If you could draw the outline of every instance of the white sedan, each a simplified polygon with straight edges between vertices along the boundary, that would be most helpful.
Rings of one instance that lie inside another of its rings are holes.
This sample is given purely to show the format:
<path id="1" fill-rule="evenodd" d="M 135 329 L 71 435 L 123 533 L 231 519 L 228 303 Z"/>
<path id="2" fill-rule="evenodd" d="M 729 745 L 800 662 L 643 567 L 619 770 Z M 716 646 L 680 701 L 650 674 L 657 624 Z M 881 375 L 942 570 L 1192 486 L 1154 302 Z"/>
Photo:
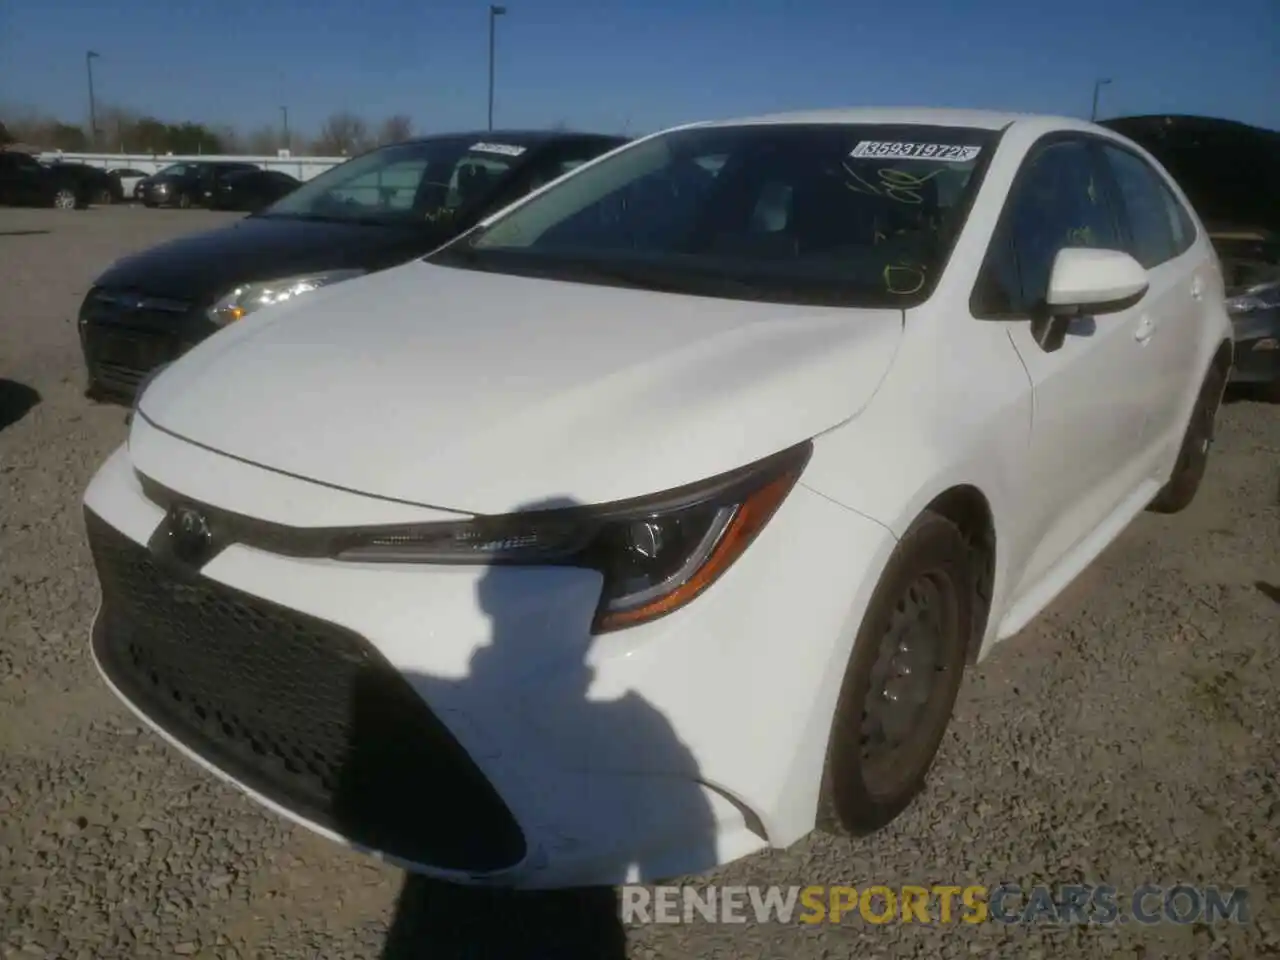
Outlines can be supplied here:
<path id="1" fill-rule="evenodd" d="M 425 259 L 272 305 L 206 340 L 143 386 L 127 442 L 102 466 L 85 495 L 87 530 L 103 592 L 91 646 L 106 683 L 171 744 L 272 809 L 326 836 L 422 872 L 459 882 L 535 888 L 654 880 L 704 870 L 824 828 L 861 836 L 888 824 L 923 787 L 966 668 L 1025 626 L 1146 508 L 1173 513 L 1190 503 L 1203 474 L 1233 346 L 1218 262 L 1184 193 L 1146 152 L 1104 128 L 1064 118 L 869 108 L 696 124 L 638 139 L 532 194 Z"/>

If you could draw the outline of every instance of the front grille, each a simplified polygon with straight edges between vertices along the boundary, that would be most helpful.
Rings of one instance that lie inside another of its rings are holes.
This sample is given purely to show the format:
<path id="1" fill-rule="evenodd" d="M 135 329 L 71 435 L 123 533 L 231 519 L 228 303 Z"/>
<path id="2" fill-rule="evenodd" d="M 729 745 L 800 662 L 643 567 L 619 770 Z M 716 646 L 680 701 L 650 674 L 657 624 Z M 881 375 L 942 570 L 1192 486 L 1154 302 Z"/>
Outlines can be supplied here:
<path id="1" fill-rule="evenodd" d="M 109 390 L 130 395 L 146 375 L 160 365 L 177 359 L 188 347 L 191 334 L 193 303 L 181 300 L 151 296 L 128 290 L 96 288 L 85 299 L 80 315 L 86 363 L 92 380 Z"/>
<path id="2" fill-rule="evenodd" d="M 262 600 L 197 575 L 174 571 L 87 510 L 87 533 L 102 588 L 102 607 L 92 635 L 95 653 L 107 676 L 135 706 L 190 749 L 262 795 L 358 844 L 416 862 L 451 869 L 484 872 L 511 866 L 523 859 L 526 843 L 509 810 L 461 747 L 397 671 L 367 641 L 351 631 Z"/>

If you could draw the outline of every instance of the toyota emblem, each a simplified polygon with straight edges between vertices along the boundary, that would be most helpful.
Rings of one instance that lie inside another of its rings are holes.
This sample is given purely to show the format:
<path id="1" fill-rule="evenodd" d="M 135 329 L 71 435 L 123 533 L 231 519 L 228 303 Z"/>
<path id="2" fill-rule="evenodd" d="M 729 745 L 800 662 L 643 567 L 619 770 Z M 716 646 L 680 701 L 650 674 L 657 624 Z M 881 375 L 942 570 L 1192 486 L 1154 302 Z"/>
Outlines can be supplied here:
<path id="1" fill-rule="evenodd" d="M 177 506 L 171 511 L 170 530 L 174 555 L 185 562 L 192 563 L 199 561 L 212 542 L 212 534 L 206 518 L 199 510 L 189 506 Z"/>

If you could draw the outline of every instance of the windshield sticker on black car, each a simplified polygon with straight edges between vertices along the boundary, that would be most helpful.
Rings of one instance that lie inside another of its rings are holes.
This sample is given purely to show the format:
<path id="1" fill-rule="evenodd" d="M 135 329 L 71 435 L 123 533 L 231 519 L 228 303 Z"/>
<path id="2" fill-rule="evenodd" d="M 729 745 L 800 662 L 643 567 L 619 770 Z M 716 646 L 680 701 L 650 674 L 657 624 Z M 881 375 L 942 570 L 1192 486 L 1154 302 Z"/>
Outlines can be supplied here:
<path id="1" fill-rule="evenodd" d="M 962 163 L 975 159 L 980 153 L 980 147 L 968 145 L 948 145 L 944 144 L 878 141 L 860 141 L 849 155 L 856 158 L 922 159 L 937 161 Z"/>
<path id="2" fill-rule="evenodd" d="M 485 142 L 479 142 L 471 146 L 470 150 L 474 152 L 482 152 L 514 157 L 522 155 L 526 151 L 526 147 L 522 146 Z"/>

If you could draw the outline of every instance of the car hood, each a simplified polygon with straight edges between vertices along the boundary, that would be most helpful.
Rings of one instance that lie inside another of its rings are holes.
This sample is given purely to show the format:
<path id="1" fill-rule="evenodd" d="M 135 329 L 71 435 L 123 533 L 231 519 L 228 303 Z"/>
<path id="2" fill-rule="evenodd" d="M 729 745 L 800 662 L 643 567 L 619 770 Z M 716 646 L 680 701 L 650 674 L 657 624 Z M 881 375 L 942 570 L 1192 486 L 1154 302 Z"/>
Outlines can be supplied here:
<path id="1" fill-rule="evenodd" d="M 383 498 L 473 513 L 500 513 L 554 497 L 598 503 L 658 492 L 735 468 L 822 433 L 855 415 L 878 389 L 901 339 L 902 311 L 802 307 L 726 300 L 481 273 L 414 263 L 318 291 L 290 304 L 260 312 L 206 340 L 155 379 L 138 404 L 142 418 L 173 435 L 266 468 Z"/>
<path id="2" fill-rule="evenodd" d="M 381 225 L 248 217 L 221 228 L 183 236 L 118 261 L 95 281 L 99 286 L 137 290 L 147 294 L 208 304 L 242 283 L 273 279 L 305 272 L 351 268 L 377 270 L 429 252 L 447 239 L 438 232 L 417 224 Z"/>

